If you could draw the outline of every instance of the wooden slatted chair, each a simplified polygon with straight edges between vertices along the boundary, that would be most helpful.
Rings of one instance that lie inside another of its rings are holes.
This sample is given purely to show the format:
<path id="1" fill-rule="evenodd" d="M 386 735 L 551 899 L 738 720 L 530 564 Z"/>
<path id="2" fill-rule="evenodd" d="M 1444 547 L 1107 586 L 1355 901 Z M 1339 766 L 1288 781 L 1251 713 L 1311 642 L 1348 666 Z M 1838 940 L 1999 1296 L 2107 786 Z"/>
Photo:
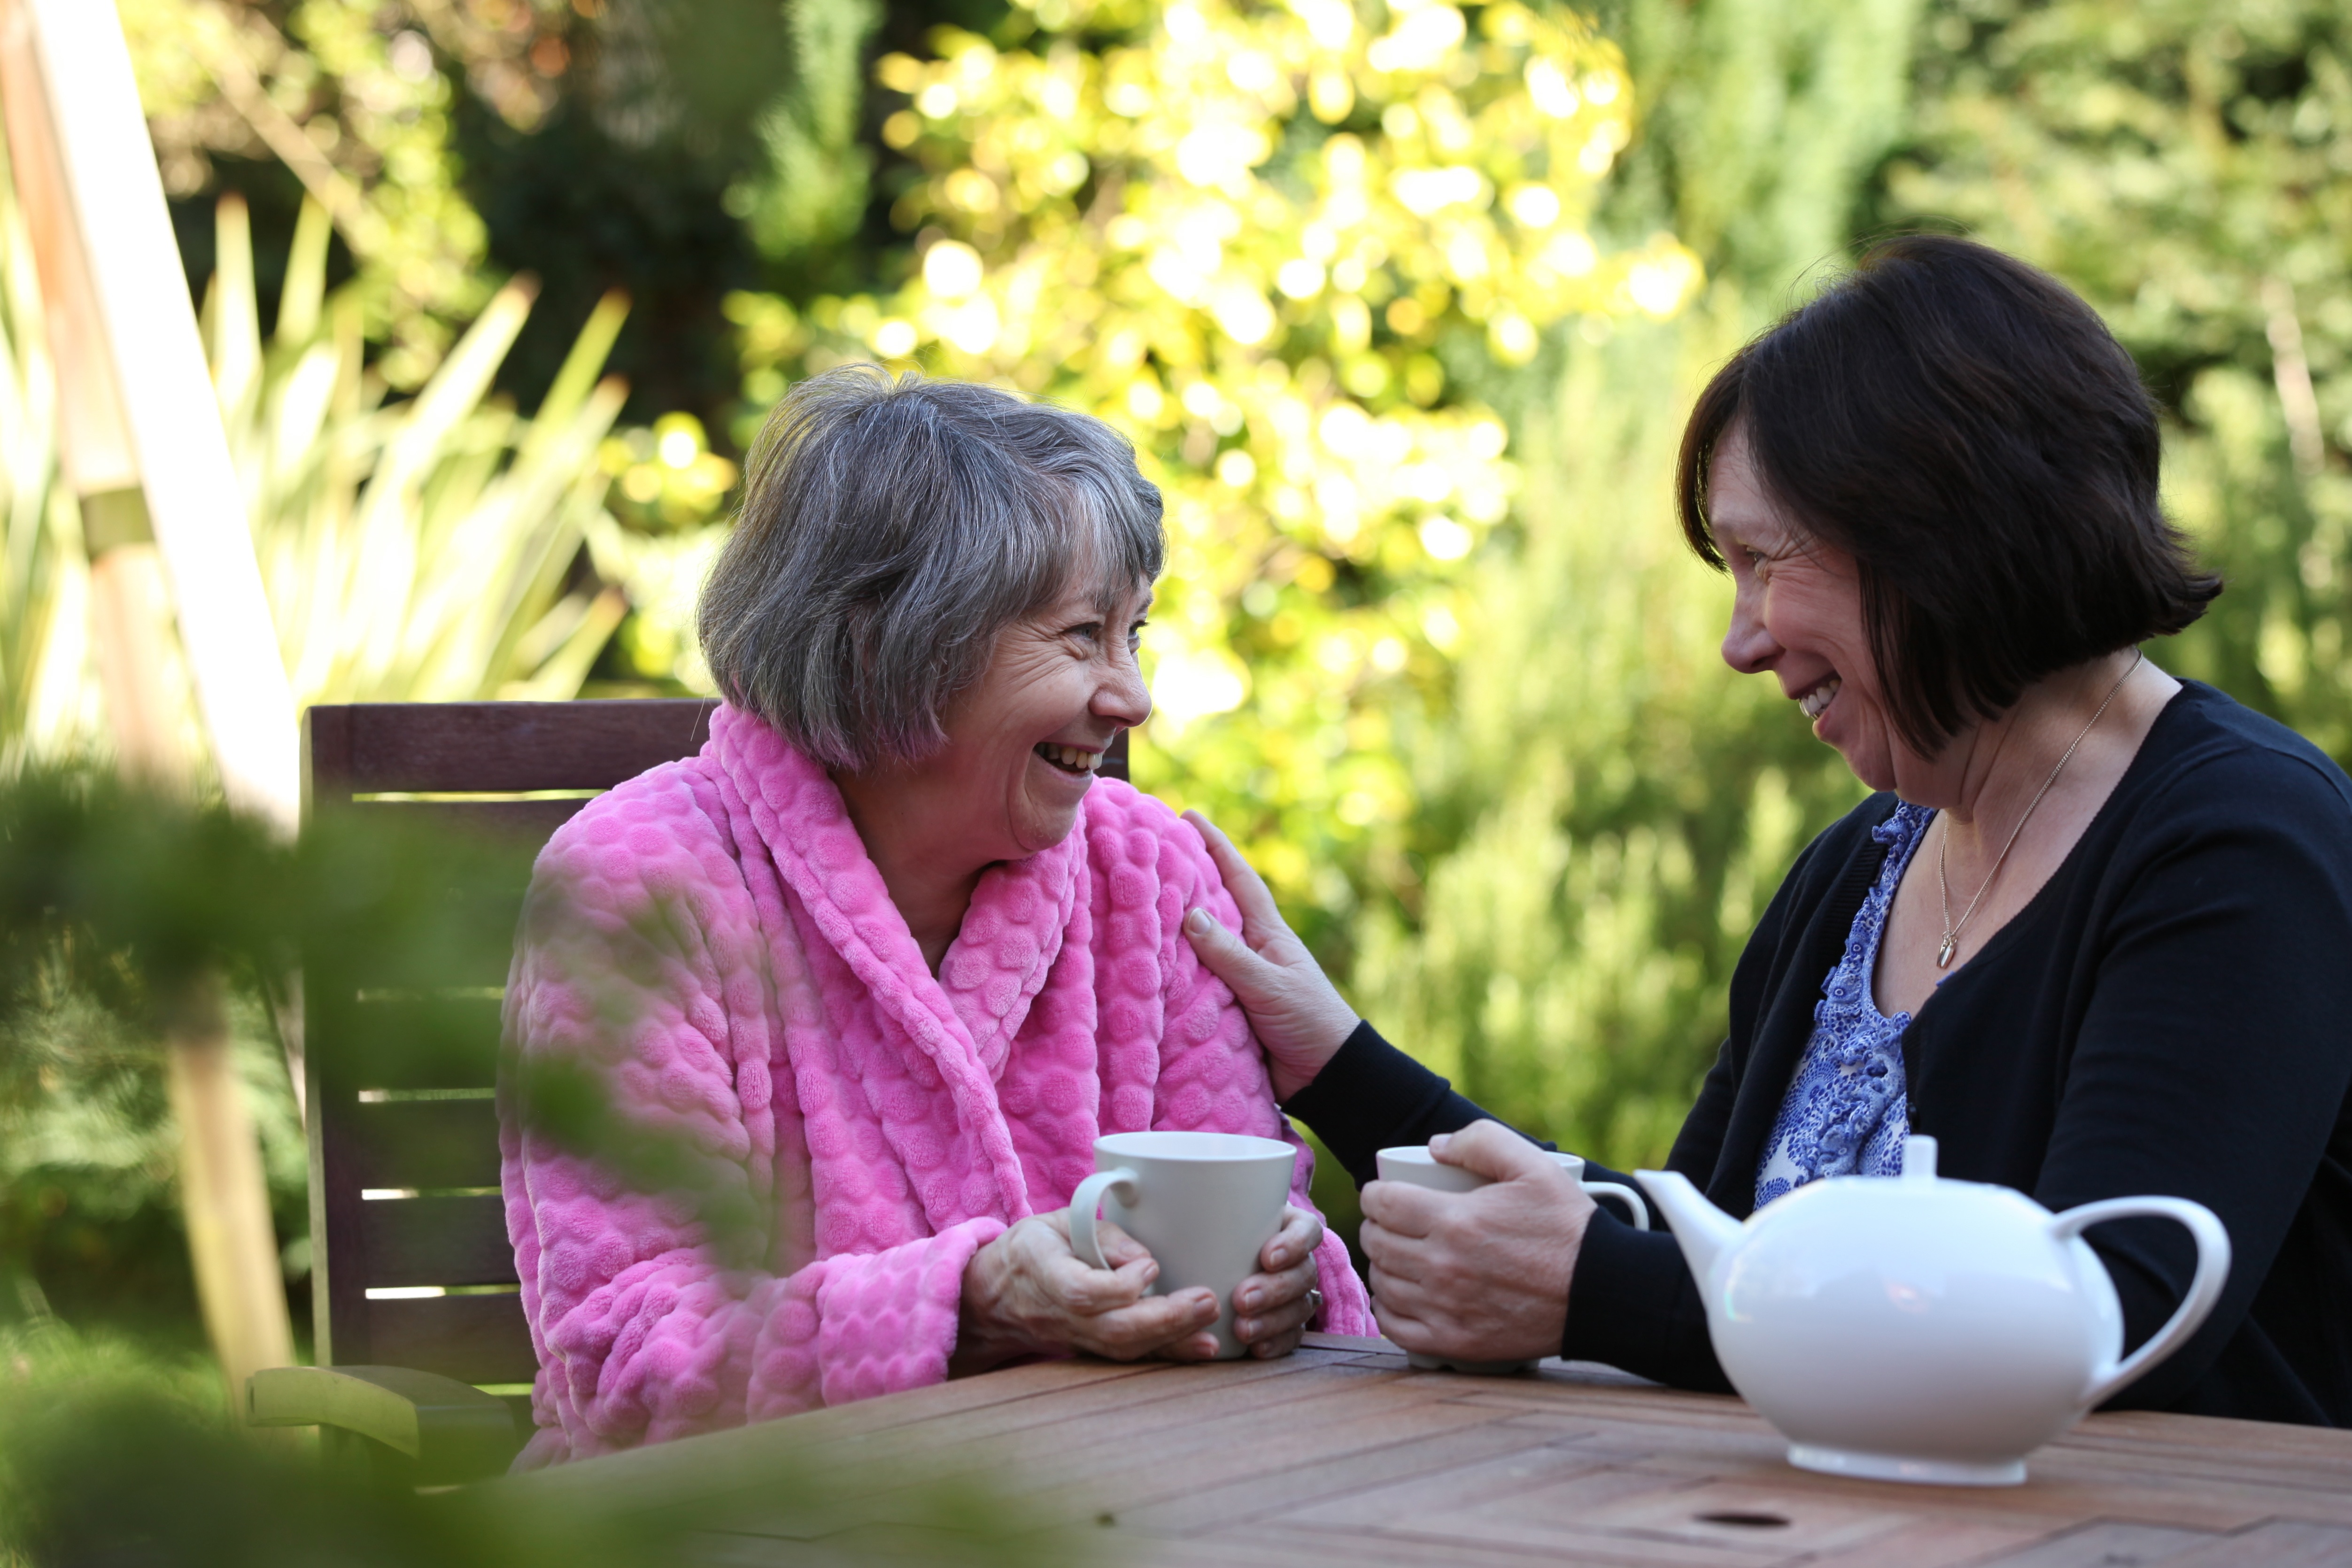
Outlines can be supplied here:
<path id="1" fill-rule="evenodd" d="M 536 1370 L 499 1194 L 494 1087 L 509 946 L 488 943 L 427 993 L 400 986 L 346 954 L 307 960 L 303 983 L 316 1365 L 267 1370 L 249 1379 L 247 1418 L 257 1426 L 320 1426 L 332 1447 L 352 1449 L 424 1486 L 478 1479 L 505 1468 L 528 1432 L 528 1390 Z M 554 703 L 380 704 L 312 707 L 304 714 L 302 758 L 305 823 L 327 810 L 461 829 L 531 852 L 596 793 L 703 745 L 713 704 L 688 699 Z M 425 1053 L 367 1049 L 408 1031 L 430 1031 L 441 1046 Z M 1103 771 L 1126 778 L 1128 747 L 1122 734 Z M 518 913 L 524 890 L 519 859 L 514 886 L 498 891 Z"/>

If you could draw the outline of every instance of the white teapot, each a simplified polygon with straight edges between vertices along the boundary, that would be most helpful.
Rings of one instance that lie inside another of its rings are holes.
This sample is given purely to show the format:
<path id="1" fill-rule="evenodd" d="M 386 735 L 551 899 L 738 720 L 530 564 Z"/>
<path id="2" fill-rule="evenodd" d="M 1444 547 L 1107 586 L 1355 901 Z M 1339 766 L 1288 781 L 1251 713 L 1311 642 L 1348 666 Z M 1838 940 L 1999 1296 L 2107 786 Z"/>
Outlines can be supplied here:
<path id="1" fill-rule="evenodd" d="M 1715 1351 L 1732 1385 L 1788 1439 L 1793 1465 L 1832 1474 L 1948 1484 L 2008 1485 L 2024 1480 L 2024 1457 L 2178 1349 L 2209 1316 L 2228 1278 L 2231 1247 L 2212 1212 L 2186 1198 L 2150 1197 L 2092 1202 L 2056 1215 L 2006 1186 L 1937 1178 L 1934 1138 L 1908 1138 L 1901 1177 L 1835 1176 L 1805 1185 L 1741 1222 L 1719 1210 L 1680 1174 L 1645 1170 L 1634 1174 L 1670 1224 L 1700 1286 Z M 2193 1234 L 2199 1255 L 2188 1296 L 2158 1333 L 2124 1358 L 2122 1312 L 2110 1280 L 2080 1232 L 2102 1221 L 2147 1215 L 2176 1219 Z"/>

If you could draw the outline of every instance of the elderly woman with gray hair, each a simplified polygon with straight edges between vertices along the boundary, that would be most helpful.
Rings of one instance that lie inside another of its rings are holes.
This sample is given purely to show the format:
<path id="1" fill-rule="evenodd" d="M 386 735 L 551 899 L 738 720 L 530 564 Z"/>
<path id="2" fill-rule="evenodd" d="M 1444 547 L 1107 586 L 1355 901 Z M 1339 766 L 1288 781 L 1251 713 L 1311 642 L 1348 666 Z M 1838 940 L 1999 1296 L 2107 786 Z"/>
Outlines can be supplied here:
<path id="1" fill-rule="evenodd" d="M 642 1191 L 506 1117 L 501 1184 L 540 1368 L 526 1468 L 923 1385 L 1032 1354 L 1207 1357 L 1219 1303 L 1205 1289 L 1148 1295 L 1158 1266 L 1132 1239 L 1114 1239 L 1105 1271 L 1073 1255 L 1066 1207 L 1101 1134 L 1161 1127 L 1246 1133 L 1292 1141 L 1244 1015 L 1179 932 L 1192 907 L 1239 918 L 1199 833 L 1158 802 L 1094 773 L 1115 737 L 1150 714 L 1135 644 L 1162 559 L 1161 504 L 1122 438 L 1094 419 L 980 386 L 926 382 L 859 365 L 803 382 L 776 412 L 752 461 L 740 521 L 704 591 L 701 641 L 725 698 L 698 756 L 656 768 L 593 801 L 557 832 L 539 860 L 506 998 L 508 1037 L 521 1055 L 593 1066 L 631 1115 L 684 1134 L 752 1204 L 768 1227 L 758 1267 L 732 1267 L 676 1197 Z M 1287 1218 L 1234 1297 L 1238 1337 L 1260 1356 L 1287 1354 L 1308 1325 L 1370 1333 L 1366 1293 L 1304 1195 L 1312 1161 L 1300 1146 Z"/>

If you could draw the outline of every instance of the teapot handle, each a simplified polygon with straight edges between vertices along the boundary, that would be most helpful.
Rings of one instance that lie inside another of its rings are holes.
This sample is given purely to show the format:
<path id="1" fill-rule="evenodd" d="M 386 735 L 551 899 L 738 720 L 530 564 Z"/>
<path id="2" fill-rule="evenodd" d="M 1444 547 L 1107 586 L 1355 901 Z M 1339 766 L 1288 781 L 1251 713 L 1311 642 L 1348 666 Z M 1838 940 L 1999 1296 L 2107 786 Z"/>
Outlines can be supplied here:
<path id="1" fill-rule="evenodd" d="M 2054 1240 L 2072 1239 L 2092 1225 L 2120 1218 L 2144 1217 L 2173 1218 L 2189 1230 L 2199 1250 L 2196 1270 L 2183 1301 L 2164 1326 L 2136 1351 L 2110 1367 L 2095 1371 L 2084 1402 L 2088 1408 L 2097 1406 L 2178 1349 L 2204 1322 L 2218 1301 L 2228 1279 L 2232 1249 L 2224 1226 L 2210 1210 L 2192 1201 L 2170 1197 L 2145 1197 L 2105 1200 L 2078 1206 L 2053 1218 L 2047 1229 Z"/>

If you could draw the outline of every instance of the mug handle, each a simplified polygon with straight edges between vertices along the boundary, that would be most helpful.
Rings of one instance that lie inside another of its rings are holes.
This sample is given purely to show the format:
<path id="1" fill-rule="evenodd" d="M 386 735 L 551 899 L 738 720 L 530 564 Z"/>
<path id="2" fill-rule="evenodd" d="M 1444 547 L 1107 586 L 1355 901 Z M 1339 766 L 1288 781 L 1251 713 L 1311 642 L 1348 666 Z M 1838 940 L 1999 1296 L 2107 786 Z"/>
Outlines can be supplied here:
<path id="1" fill-rule="evenodd" d="M 1580 1183 L 1587 1195 L 1613 1197 L 1626 1204 L 1632 1214 L 1632 1222 L 1635 1228 L 1646 1231 L 1651 1228 L 1648 1207 L 1643 1197 L 1632 1187 L 1620 1183 Z"/>
<path id="2" fill-rule="evenodd" d="M 2198 1260 L 2192 1281 L 2183 1301 L 2164 1326 L 2132 1354 L 2112 1366 L 2095 1370 L 2084 1405 L 2096 1407 L 2179 1347 L 2204 1322 L 2217 1303 L 2227 1281 L 2232 1252 L 2225 1227 L 2210 1210 L 2190 1200 L 2165 1196 L 2104 1200 L 2078 1206 L 2053 1218 L 2047 1230 L 2054 1240 L 2073 1239 L 2090 1225 L 2124 1218 L 2150 1217 L 2171 1218 L 2189 1229 L 2197 1245 Z"/>
<path id="3" fill-rule="evenodd" d="M 1079 1184 L 1069 1205 L 1071 1241 L 1074 1254 L 1096 1269 L 1107 1270 L 1110 1269 L 1100 1249 L 1097 1233 L 1097 1212 L 1105 1192 L 1115 1187 L 1126 1189 L 1118 1194 L 1123 1201 L 1132 1204 L 1139 1195 L 1139 1176 L 1135 1170 L 1125 1167 L 1094 1173 Z"/>

